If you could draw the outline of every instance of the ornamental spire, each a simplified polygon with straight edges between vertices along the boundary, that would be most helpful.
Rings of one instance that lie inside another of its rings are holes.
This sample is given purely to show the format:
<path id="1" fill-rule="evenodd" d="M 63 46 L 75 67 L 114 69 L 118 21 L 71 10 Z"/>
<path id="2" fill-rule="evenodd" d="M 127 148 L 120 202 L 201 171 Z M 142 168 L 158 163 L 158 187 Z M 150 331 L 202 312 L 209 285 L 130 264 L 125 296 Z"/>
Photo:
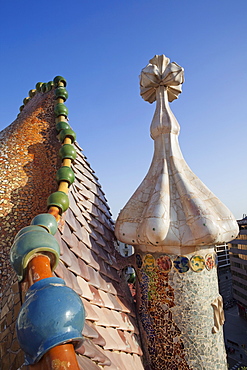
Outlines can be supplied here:
<path id="1" fill-rule="evenodd" d="M 117 220 L 115 230 L 117 238 L 121 241 L 133 245 L 137 245 L 145 251 L 176 252 L 187 247 L 196 247 L 223 243 L 233 239 L 238 234 L 238 226 L 231 212 L 221 202 L 200 180 L 191 170 L 184 159 L 178 143 L 179 125 L 168 104 L 176 99 L 181 92 L 181 86 L 184 81 L 184 69 L 177 64 L 172 62 L 164 55 L 156 55 L 141 72 L 140 81 L 141 97 L 152 104 L 156 99 L 156 108 L 150 130 L 154 143 L 154 155 L 149 171 L 141 184 L 120 213 Z"/>

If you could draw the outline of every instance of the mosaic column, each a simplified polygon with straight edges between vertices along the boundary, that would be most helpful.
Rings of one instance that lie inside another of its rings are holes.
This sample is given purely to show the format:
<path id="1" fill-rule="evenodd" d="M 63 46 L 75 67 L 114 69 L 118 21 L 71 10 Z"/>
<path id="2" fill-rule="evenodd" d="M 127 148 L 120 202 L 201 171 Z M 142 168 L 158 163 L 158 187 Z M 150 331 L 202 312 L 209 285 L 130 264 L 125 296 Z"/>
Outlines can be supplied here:
<path id="1" fill-rule="evenodd" d="M 135 246 L 137 281 L 137 305 L 147 369 L 171 370 L 196 369 L 210 370 L 215 369 L 227 369 L 222 327 L 224 320 L 222 299 L 219 294 L 214 246 L 232 240 L 238 233 L 238 226 L 232 214 L 220 201 L 198 178 L 188 166 L 183 157 L 178 143 L 179 125 L 168 104 L 176 99 L 181 92 L 181 86 L 184 80 L 183 68 L 162 55 L 154 57 L 142 71 L 140 77 L 141 97 L 150 103 L 156 102 L 156 108 L 151 125 L 151 136 L 154 141 L 154 155 L 149 171 L 141 184 L 120 213 L 117 220 L 115 230 L 117 238 L 121 241 Z"/>

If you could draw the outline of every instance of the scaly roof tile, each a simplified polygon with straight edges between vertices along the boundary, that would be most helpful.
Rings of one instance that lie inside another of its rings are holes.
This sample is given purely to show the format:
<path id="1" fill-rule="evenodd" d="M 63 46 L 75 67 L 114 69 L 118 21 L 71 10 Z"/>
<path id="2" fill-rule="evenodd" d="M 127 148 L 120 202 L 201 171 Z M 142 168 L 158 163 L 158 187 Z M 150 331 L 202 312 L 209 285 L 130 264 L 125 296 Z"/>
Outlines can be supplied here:
<path id="1" fill-rule="evenodd" d="M 87 281 L 91 280 L 90 279 L 90 275 L 88 270 L 88 266 L 85 262 L 85 261 L 80 258 L 78 258 L 78 262 L 80 269 L 80 273 L 79 275 Z"/>
<path id="2" fill-rule="evenodd" d="M 81 370 L 101 370 L 103 369 L 98 366 L 88 358 L 87 357 L 78 355 L 77 358 L 80 369 Z"/>
<path id="3" fill-rule="evenodd" d="M 95 287 L 96 288 L 100 288 L 100 285 L 99 272 L 90 266 L 88 266 L 88 271 L 90 278 L 89 284 Z"/>
<path id="4" fill-rule="evenodd" d="M 98 289 L 97 290 L 94 286 L 90 285 L 89 284 L 89 289 L 91 290 L 93 297 L 92 301 L 90 302 L 93 304 L 103 307 L 105 306 L 104 302 L 99 294 Z"/>
<path id="5" fill-rule="evenodd" d="M 113 333 L 111 332 L 111 328 L 108 327 L 108 328 L 102 326 L 98 326 L 97 324 L 96 329 L 105 340 L 106 342 L 104 346 L 102 347 L 106 350 L 119 350 L 123 347 L 120 342 L 119 339 L 119 337 L 113 338 L 115 337 Z M 113 330 L 115 330 L 114 328 Z"/>
<path id="6" fill-rule="evenodd" d="M 110 359 L 111 363 L 111 365 L 106 369 L 113 370 L 119 370 L 126 369 L 130 370 L 127 366 L 126 368 L 126 363 L 125 365 L 122 361 L 121 355 L 120 357 L 121 352 L 117 351 L 112 351 L 106 350 L 105 352 L 106 356 Z M 139 370 L 137 367 L 135 370 Z M 142 369 L 141 366 L 140 369 Z"/>
<path id="7" fill-rule="evenodd" d="M 88 283 L 80 276 L 77 276 L 77 281 L 80 288 L 82 292 L 81 296 L 84 298 L 88 299 L 89 301 L 93 301 L 94 298 L 92 292 L 89 287 Z"/>
<path id="8" fill-rule="evenodd" d="M 93 310 L 93 305 L 89 301 L 84 298 L 81 297 L 81 299 L 84 305 L 86 313 L 86 319 L 92 321 L 98 321 L 99 319 L 99 318 L 94 309 Z"/>
<path id="9" fill-rule="evenodd" d="M 111 365 L 111 362 L 107 356 L 102 353 L 95 344 L 88 339 L 84 339 L 83 344 L 77 349 L 77 353 L 89 357 L 94 361 L 95 361 L 100 365 L 104 366 L 108 366 Z"/>
<path id="10" fill-rule="evenodd" d="M 98 338 L 98 334 L 93 327 L 88 324 L 88 323 L 86 319 L 82 333 L 84 337 L 91 339 L 93 339 Z"/>

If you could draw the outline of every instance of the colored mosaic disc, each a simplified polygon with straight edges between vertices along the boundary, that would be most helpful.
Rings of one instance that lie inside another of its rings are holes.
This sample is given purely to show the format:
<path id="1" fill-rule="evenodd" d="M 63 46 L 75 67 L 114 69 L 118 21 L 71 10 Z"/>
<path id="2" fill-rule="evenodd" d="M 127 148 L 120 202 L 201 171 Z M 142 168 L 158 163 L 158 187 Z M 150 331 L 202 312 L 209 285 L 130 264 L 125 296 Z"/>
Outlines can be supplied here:
<path id="1" fill-rule="evenodd" d="M 213 254 L 207 254 L 205 257 L 205 265 L 207 269 L 208 270 L 214 269 L 213 268 L 215 265 L 215 258 Z"/>
<path id="2" fill-rule="evenodd" d="M 189 259 L 185 256 L 178 256 L 173 262 L 175 269 L 180 273 L 184 273 L 188 271 L 189 269 Z"/>
<path id="3" fill-rule="evenodd" d="M 194 255 L 190 260 L 190 265 L 191 269 L 195 272 L 199 272 L 203 270 L 205 267 L 205 262 L 204 257 L 203 257 L 199 255 Z"/>
<path id="4" fill-rule="evenodd" d="M 140 254 L 136 254 L 136 264 L 139 269 L 142 267 L 142 259 Z"/>
<path id="5" fill-rule="evenodd" d="M 147 254 L 144 259 L 143 264 L 143 269 L 144 269 L 146 273 L 148 273 L 152 272 L 155 266 L 155 259 L 151 254 Z"/>
<path id="6" fill-rule="evenodd" d="M 167 255 L 163 255 L 159 257 L 156 261 L 157 265 L 162 272 L 169 272 L 171 270 L 172 266 L 172 262 L 169 256 Z"/>

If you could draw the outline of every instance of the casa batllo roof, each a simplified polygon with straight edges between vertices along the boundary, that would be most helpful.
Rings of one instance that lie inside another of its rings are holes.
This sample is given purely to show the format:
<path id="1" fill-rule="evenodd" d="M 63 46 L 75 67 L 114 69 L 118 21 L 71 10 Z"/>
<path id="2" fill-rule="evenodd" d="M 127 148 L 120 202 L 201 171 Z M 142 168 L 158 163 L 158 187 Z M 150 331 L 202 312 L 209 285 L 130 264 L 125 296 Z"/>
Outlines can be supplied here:
<path id="1" fill-rule="evenodd" d="M 71 288 L 80 296 L 86 310 L 86 319 L 83 331 L 84 342 L 77 351 L 78 362 L 81 370 L 111 369 L 120 370 L 143 369 L 142 355 L 133 299 L 127 283 L 121 275 L 121 269 L 125 263 L 124 258 L 119 255 L 114 246 L 115 240 L 111 215 L 103 190 L 80 147 L 75 143 L 77 157 L 72 166 L 76 178 L 69 190 L 70 206 L 60 220 L 58 230 L 55 236 L 59 243 L 61 251 L 60 260 L 54 274 L 65 280 L 66 285 Z M 1 153 L 2 181 L 1 186 L 4 196 L 0 214 L 2 233 L 1 247 L 3 292 L 1 324 L 2 333 L 0 338 L 1 346 L 2 370 L 15 370 L 20 366 L 25 369 L 17 358 L 23 358 L 16 340 L 14 325 L 20 306 L 16 277 L 8 263 L 10 246 L 17 231 L 30 224 L 31 219 L 38 213 L 46 212 L 46 198 L 57 186 L 54 182 L 56 170 L 60 164 L 54 153 L 58 153 L 60 145 L 54 125 L 54 92 L 36 92 L 32 89 L 34 97 L 25 101 L 25 105 L 17 120 L 0 133 L 2 146 Z M 25 281 L 21 286 L 25 296 Z"/>

